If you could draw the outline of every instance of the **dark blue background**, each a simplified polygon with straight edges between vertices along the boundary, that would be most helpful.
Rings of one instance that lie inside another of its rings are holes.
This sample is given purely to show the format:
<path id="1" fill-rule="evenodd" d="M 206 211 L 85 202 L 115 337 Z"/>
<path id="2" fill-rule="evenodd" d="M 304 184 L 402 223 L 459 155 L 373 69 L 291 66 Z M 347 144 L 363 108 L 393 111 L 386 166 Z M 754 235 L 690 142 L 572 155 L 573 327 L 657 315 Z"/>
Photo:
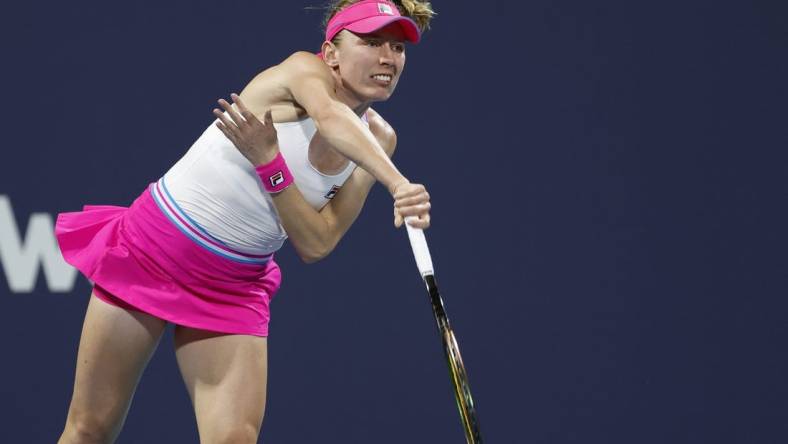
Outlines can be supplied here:
<path id="1" fill-rule="evenodd" d="M 393 99 L 376 107 L 399 131 L 396 162 L 409 178 L 427 184 L 433 199 L 433 227 L 427 232 L 439 282 L 467 364 L 484 434 L 488 443 L 788 443 L 786 226 L 788 8 L 784 2 L 505 1 L 433 1 L 439 14 L 421 45 L 409 48 L 406 72 Z M 253 75 L 299 49 L 319 49 L 321 12 L 303 9 L 319 2 L 94 2 L 12 3 L 4 6 L 0 39 L 1 126 L 0 194 L 9 195 L 22 233 L 32 212 L 73 211 L 85 203 L 126 205 L 179 158 L 210 121 L 215 100 L 240 90 Z M 390 198 L 377 186 L 357 223 L 329 258 L 312 266 L 302 265 L 288 246 L 278 255 L 285 281 L 273 305 L 268 405 L 261 440 L 270 443 L 456 443 L 464 442 L 434 321 L 404 233 L 391 228 Z M 11 294 L 0 272 L 1 442 L 53 443 L 61 432 L 71 392 L 77 345 L 90 285 L 81 277 L 71 294 L 50 293 L 41 275 L 34 294 Z M 197 442 L 196 426 L 167 335 L 143 378 L 119 443 Z"/>

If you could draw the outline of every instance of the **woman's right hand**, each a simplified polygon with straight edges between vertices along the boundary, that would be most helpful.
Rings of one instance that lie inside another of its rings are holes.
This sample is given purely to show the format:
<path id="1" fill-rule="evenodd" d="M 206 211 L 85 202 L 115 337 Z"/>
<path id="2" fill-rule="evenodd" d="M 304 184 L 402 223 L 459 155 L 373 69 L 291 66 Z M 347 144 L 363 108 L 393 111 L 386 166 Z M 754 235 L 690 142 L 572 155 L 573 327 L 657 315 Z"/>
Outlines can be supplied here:
<path id="1" fill-rule="evenodd" d="M 414 216 L 415 218 L 410 220 L 409 225 L 416 228 L 427 229 L 430 225 L 430 216 L 429 212 L 431 208 L 430 197 L 425 187 L 421 184 L 415 184 L 408 182 L 402 182 L 394 187 L 393 197 L 395 201 L 394 204 L 394 223 L 396 227 L 402 226 L 405 217 Z"/>
<path id="2" fill-rule="evenodd" d="M 218 109 L 214 109 L 213 114 L 220 120 L 215 124 L 246 158 L 255 166 L 266 164 L 274 160 L 279 152 L 277 133 L 273 124 L 270 110 L 265 113 L 264 122 L 260 121 L 256 116 L 247 109 L 237 94 L 231 94 L 231 98 L 237 107 L 237 112 L 224 98 L 218 101 L 219 105 L 225 110 L 227 114 Z"/>

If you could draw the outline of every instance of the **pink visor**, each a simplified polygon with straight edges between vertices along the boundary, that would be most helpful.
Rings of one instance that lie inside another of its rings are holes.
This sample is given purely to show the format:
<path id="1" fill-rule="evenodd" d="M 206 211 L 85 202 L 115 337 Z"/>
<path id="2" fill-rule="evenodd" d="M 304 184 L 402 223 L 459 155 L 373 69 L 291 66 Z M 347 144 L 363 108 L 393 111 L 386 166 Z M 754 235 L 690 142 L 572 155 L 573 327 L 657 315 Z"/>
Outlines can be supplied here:
<path id="1" fill-rule="evenodd" d="M 361 34 L 372 33 L 394 22 L 398 23 L 408 41 L 416 43 L 420 40 L 420 32 L 418 27 L 412 19 L 401 16 L 397 8 L 393 3 L 383 0 L 362 0 L 347 7 L 335 14 L 328 24 L 325 37 L 325 41 L 331 41 L 337 33 L 344 29 Z"/>

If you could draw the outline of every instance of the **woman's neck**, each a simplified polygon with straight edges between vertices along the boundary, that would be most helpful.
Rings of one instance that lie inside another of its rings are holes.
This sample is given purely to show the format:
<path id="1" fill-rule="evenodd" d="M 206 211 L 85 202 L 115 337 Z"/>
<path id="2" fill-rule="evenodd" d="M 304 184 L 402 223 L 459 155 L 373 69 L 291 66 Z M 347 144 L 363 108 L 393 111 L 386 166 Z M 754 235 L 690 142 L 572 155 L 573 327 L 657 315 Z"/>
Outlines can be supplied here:
<path id="1" fill-rule="evenodd" d="M 372 102 L 370 101 L 362 101 L 356 94 L 344 87 L 341 77 L 335 74 L 335 82 L 336 86 L 335 91 L 337 96 L 340 101 L 348 106 L 354 113 L 360 117 L 368 110 Z"/>

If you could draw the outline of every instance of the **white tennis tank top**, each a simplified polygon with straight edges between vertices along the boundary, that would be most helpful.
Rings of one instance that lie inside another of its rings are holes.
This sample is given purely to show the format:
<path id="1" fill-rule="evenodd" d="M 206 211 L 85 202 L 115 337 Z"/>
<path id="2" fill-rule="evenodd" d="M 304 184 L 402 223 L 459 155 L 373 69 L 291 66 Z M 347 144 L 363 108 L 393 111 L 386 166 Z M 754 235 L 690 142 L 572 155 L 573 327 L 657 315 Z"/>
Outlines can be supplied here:
<path id="1" fill-rule="evenodd" d="M 175 216 L 179 221 L 197 226 L 191 228 L 201 231 L 225 246 L 240 253 L 255 255 L 266 255 L 279 249 L 287 237 L 271 197 L 265 190 L 253 166 L 224 135 L 213 122 L 187 152 L 159 181 L 159 186 L 171 204 Z M 310 117 L 300 121 L 275 124 L 281 152 L 294 178 L 294 182 L 308 203 L 316 210 L 320 210 L 336 193 L 357 166 L 351 161 L 343 171 L 335 175 L 322 174 L 310 162 L 308 156 L 309 144 L 316 132 L 315 124 Z"/>

